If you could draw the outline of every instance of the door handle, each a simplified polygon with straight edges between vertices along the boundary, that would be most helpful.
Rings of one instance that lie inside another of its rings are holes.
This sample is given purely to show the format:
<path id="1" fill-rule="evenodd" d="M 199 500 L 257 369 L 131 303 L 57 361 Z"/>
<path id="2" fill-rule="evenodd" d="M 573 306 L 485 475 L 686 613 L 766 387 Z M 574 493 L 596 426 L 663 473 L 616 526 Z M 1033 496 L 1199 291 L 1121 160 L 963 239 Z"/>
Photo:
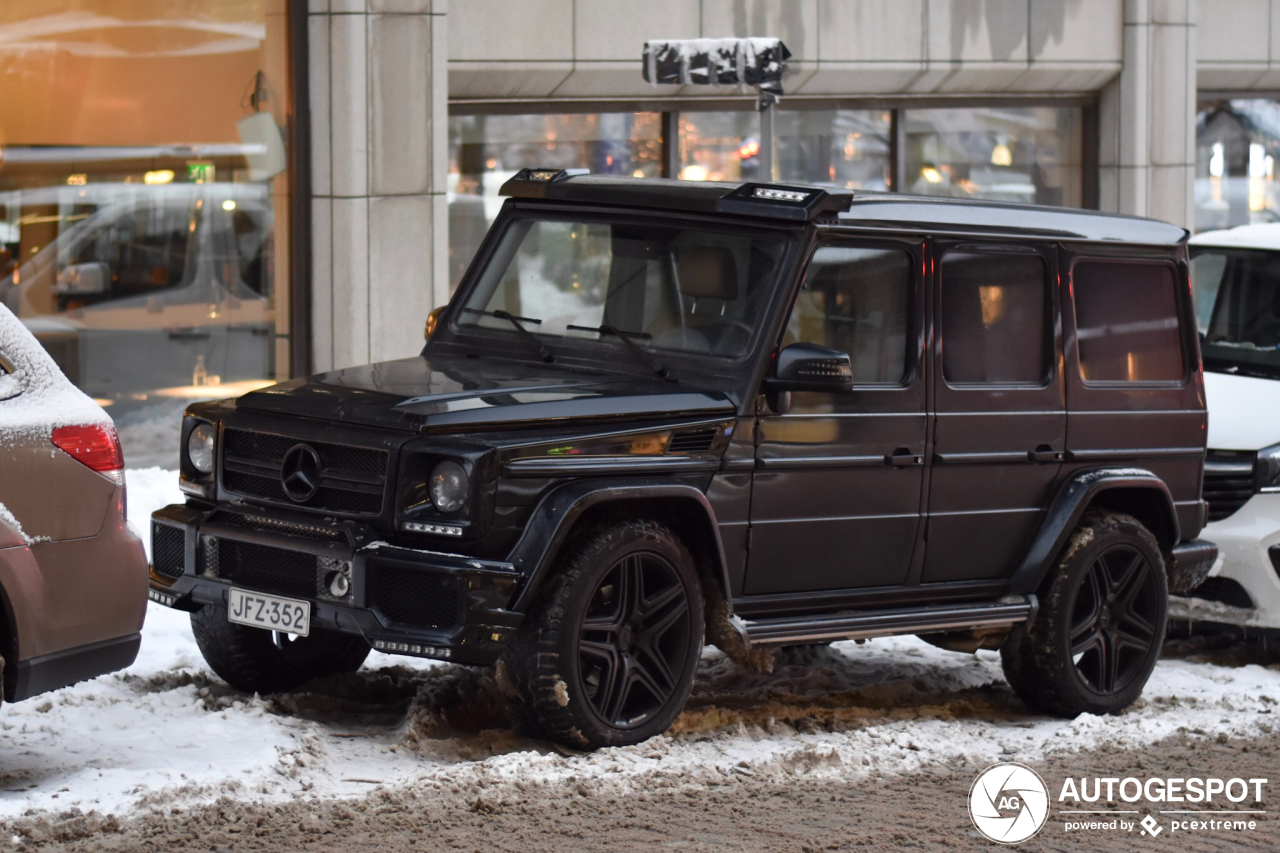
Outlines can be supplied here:
<path id="1" fill-rule="evenodd" d="M 909 448 L 902 447 L 896 449 L 891 453 L 885 455 L 885 464 L 897 467 L 919 466 L 923 465 L 924 457 L 913 453 Z"/>
<path id="2" fill-rule="evenodd" d="M 1064 455 L 1063 451 L 1055 451 L 1049 444 L 1042 444 L 1028 453 L 1028 461 L 1036 463 L 1046 463 L 1059 462 L 1063 461 Z"/>

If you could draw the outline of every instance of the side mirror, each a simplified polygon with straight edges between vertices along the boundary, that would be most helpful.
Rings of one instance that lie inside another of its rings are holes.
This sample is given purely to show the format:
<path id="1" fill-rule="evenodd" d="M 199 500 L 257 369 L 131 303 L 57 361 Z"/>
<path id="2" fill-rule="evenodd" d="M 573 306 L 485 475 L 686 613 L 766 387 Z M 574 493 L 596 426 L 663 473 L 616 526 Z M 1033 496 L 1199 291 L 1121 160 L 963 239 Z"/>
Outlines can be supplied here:
<path id="1" fill-rule="evenodd" d="M 56 294 L 62 296 L 95 295 L 105 294 L 111 280 L 109 267 L 104 263 L 81 263 L 67 266 L 59 272 L 51 289 Z"/>
<path id="2" fill-rule="evenodd" d="M 764 383 L 766 402 L 775 413 L 784 414 L 790 407 L 790 392 L 795 391 L 847 391 L 853 387 L 851 356 L 844 352 L 815 344 L 801 342 L 789 345 L 778 353 L 772 377 L 766 379 Z"/>
<path id="3" fill-rule="evenodd" d="M 447 304 L 433 309 L 429 314 L 424 327 L 424 340 L 429 341 L 437 327 L 441 316 L 447 307 Z"/>

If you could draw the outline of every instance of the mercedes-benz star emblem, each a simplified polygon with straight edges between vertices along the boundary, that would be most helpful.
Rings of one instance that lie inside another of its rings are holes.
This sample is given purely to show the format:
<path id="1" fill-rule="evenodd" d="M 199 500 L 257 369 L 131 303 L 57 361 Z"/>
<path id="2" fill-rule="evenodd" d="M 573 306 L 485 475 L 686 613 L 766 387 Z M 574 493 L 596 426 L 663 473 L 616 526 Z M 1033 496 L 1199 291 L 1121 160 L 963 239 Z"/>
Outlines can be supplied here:
<path id="1" fill-rule="evenodd" d="M 311 447 L 305 444 L 297 444 L 284 455 L 281 466 L 281 485 L 286 495 L 295 502 L 303 503 L 311 499 L 316 493 L 319 487 L 321 475 L 321 461 L 317 452 Z"/>

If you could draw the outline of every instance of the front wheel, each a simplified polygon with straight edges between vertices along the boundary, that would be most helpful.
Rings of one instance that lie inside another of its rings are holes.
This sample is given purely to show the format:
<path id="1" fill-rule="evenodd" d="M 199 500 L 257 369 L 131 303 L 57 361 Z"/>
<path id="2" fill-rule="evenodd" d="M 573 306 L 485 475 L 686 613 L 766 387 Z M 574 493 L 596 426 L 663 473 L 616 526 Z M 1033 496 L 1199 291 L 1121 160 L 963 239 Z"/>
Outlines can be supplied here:
<path id="1" fill-rule="evenodd" d="M 292 690 L 307 681 L 325 676 L 356 672 L 370 653 L 370 646 L 362 637 L 313 627 L 308 636 L 303 637 L 230 623 L 225 606 L 206 605 L 190 615 L 196 643 L 206 661 L 216 674 L 233 687 L 244 692 L 267 694 Z"/>
<path id="2" fill-rule="evenodd" d="M 1014 629 L 1001 649 L 1003 667 L 1010 685 L 1027 704 L 1043 712 L 1071 718 L 1083 712 L 1098 714 L 1119 712 L 1138 698 L 1154 668 L 1165 636 L 1168 606 L 1168 592 L 1165 565 L 1158 542 L 1146 527 L 1130 516 L 1105 512 L 1087 513 L 1064 548 L 1056 567 L 1040 589 L 1040 610 L 1032 622 Z"/>
<path id="3" fill-rule="evenodd" d="M 665 526 L 651 521 L 628 521 L 597 527 L 571 544 L 565 562 L 533 611 L 528 614 L 504 661 L 516 689 L 512 708 L 530 733 L 577 748 L 635 744 L 666 731 L 682 709 L 690 691 L 703 640 L 702 597 L 692 557 L 683 542 Z"/>

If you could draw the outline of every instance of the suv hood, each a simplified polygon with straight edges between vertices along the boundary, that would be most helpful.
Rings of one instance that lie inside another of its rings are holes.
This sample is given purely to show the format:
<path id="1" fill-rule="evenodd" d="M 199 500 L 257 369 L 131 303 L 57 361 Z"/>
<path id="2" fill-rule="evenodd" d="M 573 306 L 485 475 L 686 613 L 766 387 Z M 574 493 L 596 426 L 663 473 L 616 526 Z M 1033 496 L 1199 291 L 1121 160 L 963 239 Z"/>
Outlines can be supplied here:
<path id="1" fill-rule="evenodd" d="M 242 396 L 236 400 L 236 408 L 403 430 L 516 424 L 534 420 L 603 419 L 644 416 L 709 415 L 733 414 L 736 406 L 728 396 L 654 378 L 616 374 L 576 372 L 547 365 L 482 359 L 415 357 L 343 369 L 277 384 Z"/>
<path id="2" fill-rule="evenodd" d="M 1206 371 L 1204 375 L 1208 410 L 1208 449 L 1256 451 L 1280 442 L 1280 379 L 1235 375 Z"/>

